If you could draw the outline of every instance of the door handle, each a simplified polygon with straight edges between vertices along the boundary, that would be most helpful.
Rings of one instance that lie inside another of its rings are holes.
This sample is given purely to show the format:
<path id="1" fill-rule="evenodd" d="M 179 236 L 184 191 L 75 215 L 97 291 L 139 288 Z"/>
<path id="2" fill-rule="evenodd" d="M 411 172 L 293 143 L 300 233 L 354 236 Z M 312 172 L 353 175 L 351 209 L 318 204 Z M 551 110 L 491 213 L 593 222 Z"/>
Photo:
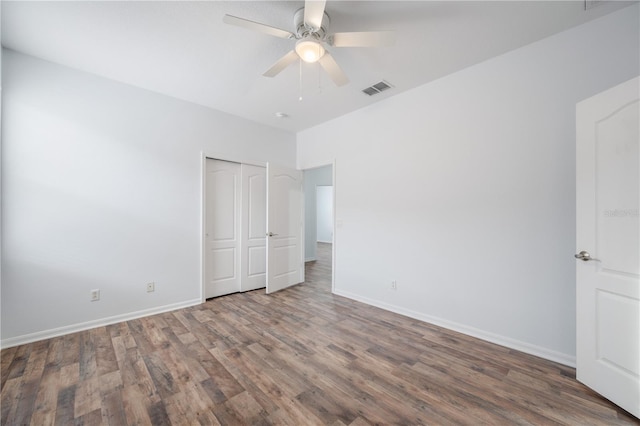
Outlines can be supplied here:
<path id="1" fill-rule="evenodd" d="M 269 232 L 265 235 L 271 237 L 279 235 L 271 232 Z"/>
<path id="2" fill-rule="evenodd" d="M 598 259 L 592 258 L 590 254 L 586 251 L 582 251 L 574 255 L 575 258 L 584 261 L 598 261 Z"/>

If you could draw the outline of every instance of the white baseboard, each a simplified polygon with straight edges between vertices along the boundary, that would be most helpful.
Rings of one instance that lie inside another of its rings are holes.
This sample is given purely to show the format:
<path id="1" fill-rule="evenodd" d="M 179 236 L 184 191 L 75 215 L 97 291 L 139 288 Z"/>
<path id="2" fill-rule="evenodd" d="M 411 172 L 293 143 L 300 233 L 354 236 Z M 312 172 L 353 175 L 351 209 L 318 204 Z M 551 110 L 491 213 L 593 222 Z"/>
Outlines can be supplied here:
<path id="1" fill-rule="evenodd" d="M 373 306 L 445 328 L 509 348 L 575 368 L 576 366 L 576 357 L 541 347 L 490 332 L 429 315 L 403 308 L 383 302 L 371 299 L 355 294 L 338 290 L 334 290 L 334 294 L 358 301 Z"/>
<path id="2" fill-rule="evenodd" d="M 199 298 L 191 300 L 177 303 L 124 314 L 114 316 L 66 326 L 0 340 L 0 346 L 2 349 L 60 336 L 99 327 L 161 313 L 196 305 L 203 303 Z"/>
<path id="3" fill-rule="evenodd" d="M 493 333 L 433 316 L 428 315 L 357 295 L 349 292 L 334 290 L 334 294 L 354 300 L 389 311 L 455 331 L 493 343 L 536 356 L 575 368 L 576 364 L 576 357 Z M 199 299 L 192 300 L 95 320 L 0 340 L 0 345 L 2 349 L 60 336 L 99 327 L 183 308 L 197 305 L 203 302 Z"/>
<path id="4" fill-rule="evenodd" d="M 308 257 L 310 258 L 305 258 L 305 262 L 315 261 L 318 259 L 315 257 Z"/>

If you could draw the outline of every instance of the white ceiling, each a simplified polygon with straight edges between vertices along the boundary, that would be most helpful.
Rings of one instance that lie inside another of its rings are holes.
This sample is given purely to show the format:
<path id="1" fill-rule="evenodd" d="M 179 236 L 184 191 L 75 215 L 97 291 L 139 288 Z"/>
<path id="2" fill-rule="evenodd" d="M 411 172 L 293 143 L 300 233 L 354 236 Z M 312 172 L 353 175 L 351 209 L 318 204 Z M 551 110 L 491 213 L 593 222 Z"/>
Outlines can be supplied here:
<path id="1" fill-rule="evenodd" d="M 304 1 L 141 1 L 47 1 L 43 2 L 2 0 L 2 45 L 16 51 L 219 110 L 272 126 L 292 131 L 305 129 L 357 109 L 611 12 L 629 4 L 622 2 L 596 2 L 596 6 L 585 11 L 583 1 L 383 1 L 327 1 L 326 10 L 331 19 L 330 32 L 381 30 L 395 30 L 397 39 L 394 47 L 329 49 L 350 79 L 350 84 L 337 88 L 317 64 L 302 66 L 302 98 L 300 102 L 300 66 L 294 64 L 274 78 L 261 77 L 262 73 L 293 47 L 294 41 L 281 39 L 224 24 L 222 15 L 230 14 L 293 31 L 293 15 Z M 371 98 L 360 90 L 384 79 L 395 87 Z M 276 118 L 275 112 L 285 112 L 289 118 Z"/>

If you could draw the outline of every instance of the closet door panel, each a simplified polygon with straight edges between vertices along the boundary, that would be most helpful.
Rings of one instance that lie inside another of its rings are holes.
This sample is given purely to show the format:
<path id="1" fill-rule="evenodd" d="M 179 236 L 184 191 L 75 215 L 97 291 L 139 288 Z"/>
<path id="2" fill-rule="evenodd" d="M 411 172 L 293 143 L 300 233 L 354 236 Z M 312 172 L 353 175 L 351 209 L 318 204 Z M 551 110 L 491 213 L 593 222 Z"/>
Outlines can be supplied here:
<path id="1" fill-rule="evenodd" d="M 241 290 L 246 291 L 265 287 L 266 281 L 266 168 L 257 166 L 243 164 L 241 168 L 242 180 L 242 245 Z"/>
<path id="2" fill-rule="evenodd" d="M 241 205 L 241 165 L 237 163 L 210 159 L 206 159 L 206 181 L 205 238 L 206 242 L 205 265 L 205 297 L 209 298 L 240 291 L 241 276 L 240 272 L 241 246 L 241 223 L 240 219 Z"/>

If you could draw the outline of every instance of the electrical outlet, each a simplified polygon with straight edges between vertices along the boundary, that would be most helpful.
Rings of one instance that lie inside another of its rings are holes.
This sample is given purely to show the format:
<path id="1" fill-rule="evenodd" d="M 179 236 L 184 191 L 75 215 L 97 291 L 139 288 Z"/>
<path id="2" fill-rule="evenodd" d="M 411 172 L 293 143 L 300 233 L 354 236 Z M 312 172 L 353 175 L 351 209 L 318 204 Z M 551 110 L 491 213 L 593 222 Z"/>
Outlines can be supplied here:
<path id="1" fill-rule="evenodd" d="M 93 301 L 98 301 L 100 298 L 100 290 L 98 289 L 93 289 L 95 290 L 91 290 L 90 296 L 90 300 Z"/>
<path id="2" fill-rule="evenodd" d="M 153 282 L 149 282 L 151 283 L 147 283 L 146 288 L 148 293 L 149 292 L 154 292 L 155 290 L 155 283 Z"/>
<path id="3" fill-rule="evenodd" d="M 391 289 L 396 290 L 397 290 L 397 283 L 394 279 L 394 281 L 391 281 Z"/>

